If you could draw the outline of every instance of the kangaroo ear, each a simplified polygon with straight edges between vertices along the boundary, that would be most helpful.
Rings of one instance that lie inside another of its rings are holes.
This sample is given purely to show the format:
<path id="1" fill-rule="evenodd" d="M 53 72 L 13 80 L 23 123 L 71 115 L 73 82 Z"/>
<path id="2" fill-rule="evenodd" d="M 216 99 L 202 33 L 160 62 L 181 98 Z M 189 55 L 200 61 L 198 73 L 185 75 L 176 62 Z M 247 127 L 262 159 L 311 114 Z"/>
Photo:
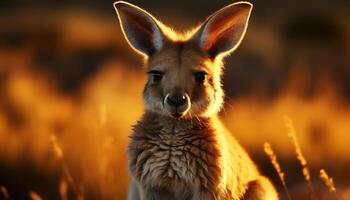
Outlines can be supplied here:
<path id="1" fill-rule="evenodd" d="M 201 26 L 197 32 L 193 37 L 194 41 L 199 44 L 200 48 L 206 52 L 213 58 L 221 54 L 226 55 L 235 50 L 239 45 L 246 31 L 251 11 L 253 6 L 247 2 L 236 2 L 238 3 L 231 4 L 221 9 L 210 16 L 207 19 Z"/>
<path id="2" fill-rule="evenodd" d="M 164 37 L 162 32 L 157 23 L 156 19 L 144 10 L 138 7 L 126 2 L 118 1 L 113 4 L 118 15 L 122 31 L 130 46 L 136 51 L 141 54 L 145 56 L 150 56 L 161 49 L 163 45 L 164 41 Z"/>

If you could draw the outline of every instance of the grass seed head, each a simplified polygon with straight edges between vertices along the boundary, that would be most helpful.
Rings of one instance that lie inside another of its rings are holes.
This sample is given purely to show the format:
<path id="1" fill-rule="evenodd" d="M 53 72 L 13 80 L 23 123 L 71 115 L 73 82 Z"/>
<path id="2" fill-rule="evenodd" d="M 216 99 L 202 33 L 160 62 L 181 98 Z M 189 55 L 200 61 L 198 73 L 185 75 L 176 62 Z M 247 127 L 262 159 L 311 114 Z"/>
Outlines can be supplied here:
<path id="1" fill-rule="evenodd" d="M 327 187 L 329 191 L 330 192 L 336 192 L 336 189 L 334 185 L 333 179 L 330 177 L 328 175 L 324 169 L 321 169 L 320 172 L 320 177 L 323 182 L 324 182 Z"/>
<path id="2" fill-rule="evenodd" d="M 288 200 L 290 200 L 292 199 L 287 186 L 286 183 L 285 179 L 285 175 L 282 170 L 277 159 L 277 157 L 273 150 L 272 149 L 271 145 L 269 143 L 265 142 L 264 145 L 264 150 L 265 152 L 268 156 L 278 175 L 280 180 L 282 183 L 284 189 L 286 193 Z"/>
<path id="3" fill-rule="evenodd" d="M 43 200 L 40 195 L 33 191 L 30 191 L 29 194 L 30 199 L 33 200 Z"/>

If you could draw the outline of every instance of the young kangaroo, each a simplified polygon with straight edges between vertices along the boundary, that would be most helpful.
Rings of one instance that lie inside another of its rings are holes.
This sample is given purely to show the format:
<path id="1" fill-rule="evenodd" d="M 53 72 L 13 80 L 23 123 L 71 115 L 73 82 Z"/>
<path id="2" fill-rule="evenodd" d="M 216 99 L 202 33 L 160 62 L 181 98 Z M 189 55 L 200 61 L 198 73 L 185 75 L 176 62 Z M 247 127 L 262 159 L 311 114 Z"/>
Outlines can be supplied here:
<path id="1" fill-rule="evenodd" d="M 128 42 L 133 49 L 145 57 L 149 77 L 143 92 L 143 96 L 146 112 L 134 127 L 128 148 L 129 168 L 132 178 L 129 190 L 128 199 L 133 200 L 212 200 L 273 200 L 278 199 L 276 191 L 270 181 L 261 175 L 252 160 L 230 133 L 225 129 L 218 118 L 218 114 L 223 102 L 223 92 L 221 86 L 222 65 L 221 60 L 239 45 L 245 33 L 252 8 L 251 4 L 247 2 L 238 2 L 225 7 L 210 16 L 201 26 L 186 34 L 176 34 L 144 10 L 126 2 L 119 1 L 114 3 L 119 19 L 122 30 Z"/>

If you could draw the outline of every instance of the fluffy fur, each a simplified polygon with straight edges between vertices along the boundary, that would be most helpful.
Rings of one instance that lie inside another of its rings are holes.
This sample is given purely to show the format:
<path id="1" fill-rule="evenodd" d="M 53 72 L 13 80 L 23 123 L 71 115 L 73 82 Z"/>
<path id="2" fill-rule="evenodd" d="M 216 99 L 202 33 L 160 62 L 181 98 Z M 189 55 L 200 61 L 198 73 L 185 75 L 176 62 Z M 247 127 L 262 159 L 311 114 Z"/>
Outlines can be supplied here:
<path id="1" fill-rule="evenodd" d="M 252 199 L 260 199 L 273 200 L 277 198 L 274 188 L 268 180 L 260 175 L 257 169 L 247 154 L 241 147 L 228 131 L 223 128 L 219 120 L 215 118 L 193 119 L 187 119 L 179 120 L 169 117 L 163 117 L 156 113 L 146 112 L 134 128 L 129 147 L 129 167 L 133 177 L 133 182 L 130 188 L 129 199 L 160 199 L 169 200 L 176 199 L 180 200 L 191 199 L 196 200 L 223 199 L 227 200 Z"/>
<path id="2" fill-rule="evenodd" d="M 146 110 L 142 117 L 133 128 L 128 149 L 129 167 L 132 177 L 128 196 L 128 200 L 247 200 L 278 200 L 277 194 L 270 181 L 262 176 L 249 156 L 234 138 L 223 126 L 217 116 L 223 101 L 223 92 L 221 86 L 222 58 L 237 48 L 243 37 L 246 30 L 252 5 L 246 2 L 232 4 L 211 15 L 203 24 L 185 37 L 174 38 L 175 33 L 167 34 L 169 30 L 144 10 L 125 2 L 116 2 L 115 6 L 118 14 L 123 32 L 129 43 L 135 50 L 145 56 L 149 77 L 143 92 L 143 96 Z M 170 104 L 167 99 L 178 95 L 183 98 L 182 104 L 176 105 Z"/>

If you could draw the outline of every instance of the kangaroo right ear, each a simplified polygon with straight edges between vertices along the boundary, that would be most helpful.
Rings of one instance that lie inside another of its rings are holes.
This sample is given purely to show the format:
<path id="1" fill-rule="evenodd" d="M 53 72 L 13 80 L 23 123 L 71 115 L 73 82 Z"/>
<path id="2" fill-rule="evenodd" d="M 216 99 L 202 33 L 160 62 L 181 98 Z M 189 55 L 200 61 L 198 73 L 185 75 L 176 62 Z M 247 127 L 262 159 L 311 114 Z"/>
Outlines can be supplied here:
<path id="1" fill-rule="evenodd" d="M 157 23 L 156 19 L 144 10 L 138 7 L 126 2 L 122 1 L 118 1 L 113 4 L 118 15 L 122 31 L 130 46 L 137 52 L 147 57 L 151 56 L 162 48 L 164 43 L 164 36 L 162 32 Z"/>
<path id="2" fill-rule="evenodd" d="M 216 12 L 207 19 L 202 25 L 193 38 L 202 49 L 206 52 L 213 58 L 217 57 L 219 55 L 227 55 L 238 47 L 243 38 L 247 28 L 250 14 L 253 6 L 247 2 L 238 2 L 229 5 L 223 8 Z"/>

